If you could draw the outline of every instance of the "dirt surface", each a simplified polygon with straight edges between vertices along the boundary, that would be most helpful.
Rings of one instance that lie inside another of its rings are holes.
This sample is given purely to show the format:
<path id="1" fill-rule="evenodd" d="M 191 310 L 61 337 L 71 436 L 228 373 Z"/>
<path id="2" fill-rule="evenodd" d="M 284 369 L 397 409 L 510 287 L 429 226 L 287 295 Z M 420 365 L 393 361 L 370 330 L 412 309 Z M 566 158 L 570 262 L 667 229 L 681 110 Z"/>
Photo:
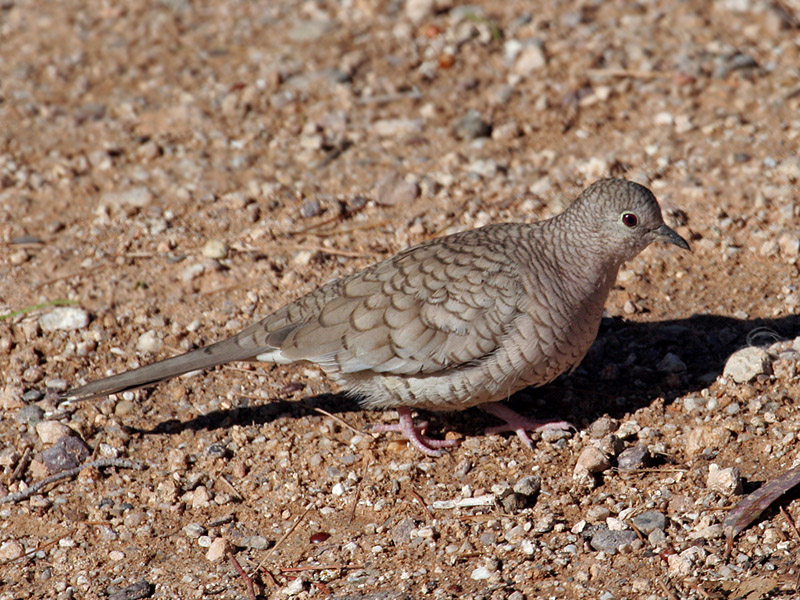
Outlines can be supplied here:
<path id="1" fill-rule="evenodd" d="M 800 462 L 800 311 L 797 183 L 800 178 L 800 2 L 755 0 L 531 3 L 495 0 L 465 6 L 449 0 L 249 1 L 1 1 L 0 6 L 0 428 L 0 495 L 20 492 L 66 465 L 106 461 L 0 507 L 0 598 L 246 598 L 247 585 L 226 554 L 229 547 L 263 598 L 407 598 L 798 598 L 800 499 L 791 494 L 738 537 L 727 555 L 720 522 L 736 500 Z M 237 364 L 175 380 L 146 391 L 79 404 L 58 402 L 45 388 L 58 390 L 221 339 L 320 284 L 431 237 L 496 221 L 541 219 L 560 211 L 588 183 L 606 175 L 622 175 L 649 185 L 693 252 L 653 246 L 622 269 L 597 343 L 578 371 L 546 388 L 521 392 L 511 402 L 525 414 L 571 420 L 578 431 L 525 448 L 516 437 L 483 434 L 493 419 L 477 410 L 429 416 L 431 434 L 464 437 L 462 445 L 440 459 L 425 458 L 390 435 L 371 436 L 369 425 L 391 421 L 393 414 L 361 411 L 313 368 Z M 746 374 L 722 373 L 731 354 L 755 346 Z"/>

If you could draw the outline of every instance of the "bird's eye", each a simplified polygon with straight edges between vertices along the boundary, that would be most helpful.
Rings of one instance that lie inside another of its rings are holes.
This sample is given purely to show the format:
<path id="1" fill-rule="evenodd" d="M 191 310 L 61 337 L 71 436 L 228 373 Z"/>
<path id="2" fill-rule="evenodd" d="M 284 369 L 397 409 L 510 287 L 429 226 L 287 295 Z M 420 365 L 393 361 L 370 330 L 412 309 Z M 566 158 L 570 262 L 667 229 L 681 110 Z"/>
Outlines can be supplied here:
<path id="1" fill-rule="evenodd" d="M 631 228 L 636 227 L 638 223 L 638 219 L 636 215 L 632 213 L 624 213 L 621 218 L 624 225 Z"/>

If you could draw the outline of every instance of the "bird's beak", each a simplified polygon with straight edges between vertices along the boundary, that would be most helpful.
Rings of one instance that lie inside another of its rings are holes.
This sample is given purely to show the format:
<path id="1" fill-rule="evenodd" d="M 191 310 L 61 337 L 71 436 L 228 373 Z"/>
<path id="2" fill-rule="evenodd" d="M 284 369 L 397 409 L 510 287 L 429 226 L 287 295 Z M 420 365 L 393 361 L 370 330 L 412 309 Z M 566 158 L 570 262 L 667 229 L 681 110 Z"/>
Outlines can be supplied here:
<path id="1" fill-rule="evenodd" d="M 662 224 L 661 226 L 651 231 L 655 240 L 673 244 L 686 250 L 690 250 L 690 247 L 686 240 L 665 224 Z"/>

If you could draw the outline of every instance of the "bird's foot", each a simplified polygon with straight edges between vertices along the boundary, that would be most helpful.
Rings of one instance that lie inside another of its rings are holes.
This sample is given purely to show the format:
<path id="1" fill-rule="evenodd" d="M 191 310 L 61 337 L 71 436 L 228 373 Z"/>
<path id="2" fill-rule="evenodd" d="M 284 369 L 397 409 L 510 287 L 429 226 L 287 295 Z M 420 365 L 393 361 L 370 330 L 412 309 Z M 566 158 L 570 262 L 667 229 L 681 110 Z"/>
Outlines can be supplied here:
<path id="1" fill-rule="evenodd" d="M 528 434 L 528 431 L 537 432 L 548 430 L 559 430 L 576 429 L 573 425 L 565 421 L 557 421 L 535 420 L 527 418 L 517 413 L 507 406 L 499 402 L 480 404 L 481 409 L 505 421 L 505 424 L 497 426 L 490 427 L 485 430 L 488 434 L 513 431 L 527 448 L 532 448 L 533 443 Z"/>
<path id="2" fill-rule="evenodd" d="M 399 419 L 398 423 L 377 425 L 372 427 L 372 431 L 379 432 L 397 432 L 402 434 L 408 442 L 424 454 L 433 457 L 437 457 L 443 454 L 442 448 L 450 448 L 459 444 L 459 440 L 438 440 L 427 437 L 422 433 L 428 425 L 427 420 L 417 425 L 414 424 L 410 409 L 406 407 L 398 408 Z"/>

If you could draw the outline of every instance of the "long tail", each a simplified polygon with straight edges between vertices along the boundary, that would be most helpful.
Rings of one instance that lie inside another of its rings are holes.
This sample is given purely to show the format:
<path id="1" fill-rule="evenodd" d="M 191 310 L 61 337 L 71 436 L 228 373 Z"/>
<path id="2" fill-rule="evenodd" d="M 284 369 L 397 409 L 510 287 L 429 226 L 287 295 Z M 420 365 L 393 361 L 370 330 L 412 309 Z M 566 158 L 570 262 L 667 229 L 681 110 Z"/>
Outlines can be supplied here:
<path id="1" fill-rule="evenodd" d="M 259 351 L 254 342 L 253 330 L 256 326 L 252 326 L 232 337 L 193 351 L 89 383 L 65 392 L 62 397 L 70 399 L 93 399 L 111 394 L 129 391 L 153 385 L 166 380 L 192 371 L 210 368 L 222 364 L 234 361 L 251 359 L 258 355 Z"/>

